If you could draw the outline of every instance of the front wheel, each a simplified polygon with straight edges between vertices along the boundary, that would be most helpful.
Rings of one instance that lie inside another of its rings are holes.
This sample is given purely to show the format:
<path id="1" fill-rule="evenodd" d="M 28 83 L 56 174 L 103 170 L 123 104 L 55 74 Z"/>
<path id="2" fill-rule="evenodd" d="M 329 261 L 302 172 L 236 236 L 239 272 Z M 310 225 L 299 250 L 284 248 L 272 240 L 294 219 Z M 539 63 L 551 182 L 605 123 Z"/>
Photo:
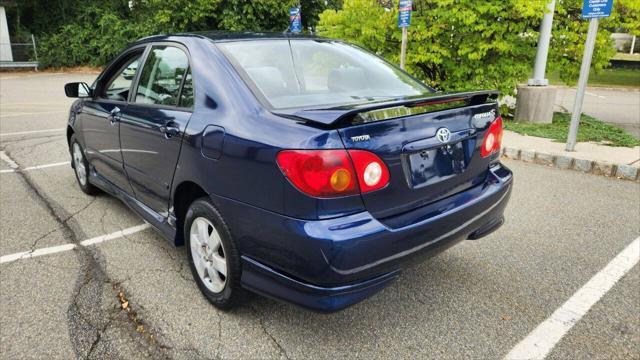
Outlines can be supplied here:
<path id="1" fill-rule="evenodd" d="M 241 273 L 240 257 L 230 232 L 221 215 L 213 205 L 208 198 L 202 198 L 193 202 L 186 214 L 184 225 L 184 236 L 188 252 L 190 267 L 194 278 L 203 295 L 215 306 L 222 309 L 228 309 L 237 304 L 241 295 L 240 279 Z"/>
<path id="2" fill-rule="evenodd" d="M 89 182 L 89 165 L 84 154 L 83 148 L 77 140 L 75 135 L 72 135 L 69 142 L 72 161 L 72 166 L 74 170 L 78 184 L 83 192 L 89 195 L 94 195 L 98 193 L 98 189 Z"/>

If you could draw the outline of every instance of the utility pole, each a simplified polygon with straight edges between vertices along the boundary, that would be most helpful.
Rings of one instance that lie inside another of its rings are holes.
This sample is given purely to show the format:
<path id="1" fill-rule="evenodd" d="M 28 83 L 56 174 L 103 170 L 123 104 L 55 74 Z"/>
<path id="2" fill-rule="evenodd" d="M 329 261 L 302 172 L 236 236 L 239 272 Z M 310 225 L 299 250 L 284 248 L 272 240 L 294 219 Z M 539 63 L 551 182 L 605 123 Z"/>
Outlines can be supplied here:
<path id="1" fill-rule="evenodd" d="M 534 70 L 533 78 L 529 79 L 527 85 L 518 85 L 517 92 L 517 104 L 515 117 L 515 121 L 539 123 L 552 123 L 553 115 L 553 109 L 556 97 L 557 90 L 554 86 L 549 86 L 549 82 L 546 76 L 546 68 L 550 44 L 555 6 L 555 0 L 550 0 L 547 4 L 540 28 Z"/>
<path id="2" fill-rule="evenodd" d="M 555 9 L 555 0 L 551 0 L 547 6 L 547 10 L 544 14 L 540 29 L 536 58 L 535 62 L 533 78 L 528 80 L 528 86 L 545 86 L 549 85 L 549 81 L 546 78 L 546 68 L 551 37 L 553 20 Z"/>

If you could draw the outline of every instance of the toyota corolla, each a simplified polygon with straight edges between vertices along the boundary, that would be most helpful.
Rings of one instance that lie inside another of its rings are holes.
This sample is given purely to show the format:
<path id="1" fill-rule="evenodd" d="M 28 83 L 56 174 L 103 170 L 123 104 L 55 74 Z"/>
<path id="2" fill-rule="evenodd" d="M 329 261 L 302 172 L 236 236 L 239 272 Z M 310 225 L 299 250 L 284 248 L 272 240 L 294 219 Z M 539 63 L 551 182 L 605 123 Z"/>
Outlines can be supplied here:
<path id="1" fill-rule="evenodd" d="M 460 241 L 481 238 L 500 227 L 512 187 L 512 172 L 499 162 L 502 125 L 494 91 L 439 93 L 386 61 L 354 45 L 335 40 L 283 34 L 235 34 L 203 33 L 146 37 L 129 46 L 106 67 L 93 84 L 70 83 L 65 86 L 66 96 L 78 98 L 71 107 L 67 135 L 72 164 L 80 188 L 89 195 L 101 190 L 120 199 L 175 245 L 186 245 L 191 271 L 201 292 L 215 306 L 226 309 L 238 303 L 244 289 L 319 311 L 334 311 L 349 306 L 382 289 L 398 276 L 408 259 L 429 257 Z"/>

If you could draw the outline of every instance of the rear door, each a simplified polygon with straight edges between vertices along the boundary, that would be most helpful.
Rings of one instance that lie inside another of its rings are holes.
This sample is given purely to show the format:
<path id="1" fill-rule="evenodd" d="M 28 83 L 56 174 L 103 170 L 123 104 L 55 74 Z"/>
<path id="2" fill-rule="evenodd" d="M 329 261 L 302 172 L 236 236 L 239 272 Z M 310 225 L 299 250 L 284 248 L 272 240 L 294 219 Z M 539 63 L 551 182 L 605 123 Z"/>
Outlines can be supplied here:
<path id="1" fill-rule="evenodd" d="M 384 109 L 363 115 L 356 120 L 358 124 L 338 130 L 347 149 L 365 149 L 373 152 L 386 162 L 390 172 L 390 183 L 386 188 L 363 195 L 364 204 L 368 211 L 378 218 L 383 218 L 409 211 L 418 207 L 426 205 L 482 183 L 487 175 L 490 158 L 481 158 L 479 149 L 485 132 L 486 125 L 496 117 L 496 105 L 491 103 L 383 120 L 386 116 L 398 114 L 398 109 Z"/>
<path id="2" fill-rule="evenodd" d="M 125 53 L 110 66 L 105 75 L 97 84 L 96 94 L 95 98 L 84 102 L 81 116 L 82 131 L 85 144 L 87 159 L 96 172 L 102 177 L 131 195 L 132 191 L 123 168 L 123 160 L 121 152 L 119 136 L 119 120 L 123 110 L 127 108 L 127 102 L 137 70 L 141 62 L 145 47 L 141 46 Z"/>
<path id="3" fill-rule="evenodd" d="M 186 48 L 173 44 L 156 44 L 152 46 L 146 58 L 129 104 L 122 112 L 120 123 L 120 140 L 124 165 L 137 199 L 158 213 L 167 216 L 171 185 L 182 142 L 182 137 L 192 113 L 193 99 L 193 85 Z"/>

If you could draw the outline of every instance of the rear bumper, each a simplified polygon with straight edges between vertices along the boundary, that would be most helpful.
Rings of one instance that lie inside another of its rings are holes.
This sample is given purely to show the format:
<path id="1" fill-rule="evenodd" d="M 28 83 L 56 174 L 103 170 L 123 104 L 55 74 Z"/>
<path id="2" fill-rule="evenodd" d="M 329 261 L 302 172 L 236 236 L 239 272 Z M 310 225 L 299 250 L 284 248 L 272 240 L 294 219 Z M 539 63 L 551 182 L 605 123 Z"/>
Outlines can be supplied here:
<path id="1" fill-rule="evenodd" d="M 243 255 L 242 260 L 243 267 L 242 280 L 242 286 L 249 290 L 274 299 L 286 301 L 315 311 L 328 312 L 340 310 L 358 302 L 379 291 L 398 276 L 399 270 L 393 271 L 374 278 L 357 283 L 343 286 L 325 287 L 310 284 L 294 279 Z"/>
<path id="2" fill-rule="evenodd" d="M 402 265 L 410 258 L 420 255 L 431 256 L 467 238 L 476 239 L 493 231 L 503 223 L 503 213 L 510 196 L 512 183 L 512 174 L 505 166 L 497 165 L 492 168 L 485 183 L 408 215 L 418 220 L 406 226 L 406 218 L 382 222 L 374 218 L 367 212 L 327 220 L 311 221 L 290 218 L 226 200 L 221 203 L 243 257 L 242 286 L 252 291 L 319 311 L 335 311 L 355 303 L 380 290 L 398 275 Z M 402 227 L 391 227 L 400 223 Z"/>

